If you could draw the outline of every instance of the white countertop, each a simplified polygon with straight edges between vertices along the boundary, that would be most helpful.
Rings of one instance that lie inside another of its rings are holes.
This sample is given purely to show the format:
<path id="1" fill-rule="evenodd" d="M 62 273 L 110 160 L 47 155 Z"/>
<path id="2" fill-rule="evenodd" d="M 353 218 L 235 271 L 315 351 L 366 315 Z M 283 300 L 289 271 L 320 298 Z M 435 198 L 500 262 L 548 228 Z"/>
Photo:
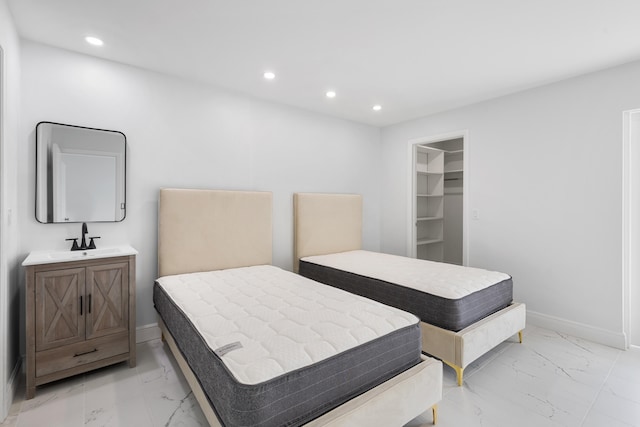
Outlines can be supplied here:
<path id="1" fill-rule="evenodd" d="M 134 255 L 138 254 L 138 251 L 129 245 L 116 246 L 94 249 L 71 251 L 70 250 L 64 251 L 57 250 L 55 251 L 32 251 L 23 262 L 21 266 L 37 265 L 41 264 L 67 262 L 88 259 L 95 259 Z"/>

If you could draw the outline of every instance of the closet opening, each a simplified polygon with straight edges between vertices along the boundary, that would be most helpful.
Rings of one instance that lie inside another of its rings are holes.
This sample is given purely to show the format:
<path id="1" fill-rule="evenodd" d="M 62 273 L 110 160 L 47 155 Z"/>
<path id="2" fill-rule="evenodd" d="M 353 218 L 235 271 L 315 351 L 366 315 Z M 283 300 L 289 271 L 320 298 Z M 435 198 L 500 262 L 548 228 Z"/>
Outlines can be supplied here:
<path id="1" fill-rule="evenodd" d="M 427 137 L 409 141 L 410 175 L 409 207 L 408 254 L 415 258 L 461 265 L 467 265 L 466 223 L 468 175 L 468 163 L 466 154 L 467 134 L 464 130 L 450 134 Z"/>

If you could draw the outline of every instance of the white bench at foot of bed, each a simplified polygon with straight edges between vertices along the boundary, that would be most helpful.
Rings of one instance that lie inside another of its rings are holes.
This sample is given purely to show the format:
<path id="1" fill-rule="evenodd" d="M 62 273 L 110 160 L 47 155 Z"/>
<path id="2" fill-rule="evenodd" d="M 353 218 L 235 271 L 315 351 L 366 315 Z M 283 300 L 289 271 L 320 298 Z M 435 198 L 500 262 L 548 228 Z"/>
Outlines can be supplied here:
<path id="1" fill-rule="evenodd" d="M 526 308 L 524 303 L 514 303 L 509 306 L 477 322 L 458 332 L 454 332 L 425 323 L 421 323 L 423 351 L 440 359 L 456 371 L 458 385 L 462 386 L 464 369 L 471 363 L 513 335 L 518 334 L 520 342 L 522 342 L 522 331 L 525 327 L 526 317 Z"/>
<path id="2" fill-rule="evenodd" d="M 437 404 L 442 398 L 442 363 L 435 359 L 422 355 L 422 362 L 390 379 L 376 387 L 356 397 L 305 425 L 307 427 L 338 427 L 361 426 L 381 427 L 402 426 L 427 410 L 432 409 L 434 425 L 437 421 Z M 161 319 L 157 319 L 161 329 L 163 338 L 177 361 L 205 415 L 211 427 L 222 427 L 197 379 L 185 360 L 168 330 Z"/>

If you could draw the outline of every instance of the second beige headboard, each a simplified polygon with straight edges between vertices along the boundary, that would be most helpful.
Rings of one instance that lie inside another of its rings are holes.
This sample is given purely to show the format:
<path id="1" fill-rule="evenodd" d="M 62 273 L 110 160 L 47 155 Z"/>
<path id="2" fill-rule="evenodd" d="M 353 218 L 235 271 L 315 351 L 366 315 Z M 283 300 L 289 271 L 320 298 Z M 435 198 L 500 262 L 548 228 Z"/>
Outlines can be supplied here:
<path id="1" fill-rule="evenodd" d="M 362 199 L 361 195 L 347 194 L 295 193 L 293 197 L 294 213 L 294 271 L 297 273 L 300 259 L 307 256 L 318 255 L 361 249 L 362 243 Z"/>

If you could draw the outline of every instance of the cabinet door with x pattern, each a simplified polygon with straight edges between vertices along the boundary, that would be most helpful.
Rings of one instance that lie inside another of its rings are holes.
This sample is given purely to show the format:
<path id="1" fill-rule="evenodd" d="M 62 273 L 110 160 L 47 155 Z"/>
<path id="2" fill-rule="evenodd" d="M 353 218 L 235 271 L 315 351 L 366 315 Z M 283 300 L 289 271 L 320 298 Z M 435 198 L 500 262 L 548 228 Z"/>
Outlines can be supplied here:
<path id="1" fill-rule="evenodd" d="M 90 339 L 112 334 L 129 331 L 128 284 L 128 262 L 100 265 L 86 267 L 86 297 L 87 301 L 86 322 L 86 338 Z"/>
<path id="2" fill-rule="evenodd" d="M 36 309 L 35 318 L 35 339 L 36 349 L 40 351 L 60 346 L 71 344 L 85 340 L 85 320 L 83 315 L 84 309 L 85 268 L 72 268 L 70 269 L 49 271 L 36 273 L 35 282 L 35 305 Z"/>

